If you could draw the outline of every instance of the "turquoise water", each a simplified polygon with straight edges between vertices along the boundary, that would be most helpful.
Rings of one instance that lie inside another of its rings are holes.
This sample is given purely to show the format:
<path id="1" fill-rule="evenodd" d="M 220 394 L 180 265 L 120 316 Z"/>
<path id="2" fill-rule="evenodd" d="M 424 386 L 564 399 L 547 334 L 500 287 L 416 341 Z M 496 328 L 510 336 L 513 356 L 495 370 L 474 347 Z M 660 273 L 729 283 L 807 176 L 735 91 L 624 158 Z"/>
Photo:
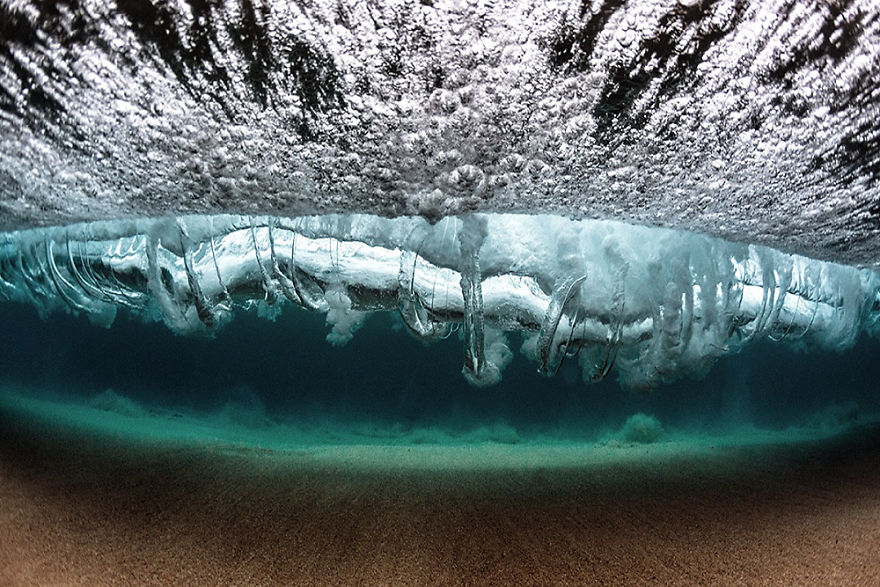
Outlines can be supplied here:
<path id="1" fill-rule="evenodd" d="M 124 314 L 108 329 L 92 326 L 85 318 L 58 313 L 43 321 L 31 307 L 17 304 L 0 304 L 0 319 L 7 333 L 0 356 L 0 370 L 5 397 L 42 398 L 50 403 L 26 404 L 47 416 L 144 435 L 169 436 L 282 449 L 307 446 L 465 446 L 504 449 L 509 460 L 519 448 L 581 446 L 579 456 L 559 450 L 542 453 L 542 459 L 588 459 L 583 450 L 653 445 L 659 450 L 687 450 L 704 445 L 792 441 L 838 433 L 874 420 L 880 410 L 878 344 L 867 338 L 844 353 L 803 352 L 764 343 L 723 359 L 702 379 L 677 381 L 648 392 L 625 391 L 612 379 L 586 386 L 573 359 L 564 364 L 556 378 L 543 378 L 523 356 L 516 357 L 497 386 L 474 388 L 460 375 L 462 351 L 456 336 L 428 346 L 414 340 L 387 314 L 372 315 L 349 344 L 339 349 L 323 341 L 328 329 L 320 315 L 288 307 L 273 321 L 244 310 L 213 338 L 182 337 L 159 325 Z"/>
<path id="2" fill-rule="evenodd" d="M 211 334 L 176 334 L 166 322 L 121 306 L 110 327 L 97 326 L 85 313 L 39 312 L 40 304 L 0 303 L 0 466 L 9 555 L 0 548 L 0 575 L 5 583 L 134 581 L 226 583 L 265 581 L 282 584 L 392 581 L 508 584 L 539 576 L 547 582 L 637 582 L 649 576 L 664 582 L 730 581 L 732 571 L 762 582 L 771 567 L 786 581 L 817 582 L 813 571 L 862 584 L 876 578 L 874 540 L 880 413 L 878 342 L 865 334 L 844 352 L 807 349 L 807 330 L 778 342 L 800 315 L 818 342 L 844 322 L 849 295 L 830 310 L 824 290 L 795 287 L 786 317 L 768 285 L 748 302 L 763 308 L 748 324 L 731 314 L 683 313 L 702 329 L 713 316 L 732 325 L 712 332 L 733 342 L 701 378 L 670 370 L 657 377 L 631 358 L 646 349 L 636 335 L 627 366 L 594 384 L 585 383 L 583 362 L 565 352 L 554 378 L 539 374 L 534 341 L 554 344 L 580 334 L 581 307 L 554 294 L 532 314 L 544 320 L 507 334 L 510 360 L 494 385 L 477 385 L 461 371 L 476 356 L 459 326 L 429 345 L 411 336 L 400 310 L 407 306 L 405 274 L 395 262 L 387 304 L 358 323 L 301 308 L 282 300 L 276 305 L 241 303 Z M 156 294 L 176 294 L 168 318 L 192 309 L 206 327 L 196 283 L 157 275 L 163 289 L 149 287 L 123 270 L 102 272 L 96 263 L 86 277 L 101 276 L 100 299 L 124 283 Z M 642 335 L 656 340 L 645 360 L 658 369 L 681 358 L 667 321 Z M 65 276 L 36 256 L 27 269 L 45 269 L 42 282 L 25 269 L 16 276 L 32 290 L 72 294 L 60 285 Z M 266 276 L 245 268 L 238 286 L 250 301 L 265 294 Z M 641 391 L 617 380 L 628 370 L 658 381 L 675 372 L 679 378 Z M 328 333 L 345 323 L 353 337 L 343 347 L 328 343 Z M 698 337 L 696 364 L 717 356 L 708 339 Z M 497 349 L 497 331 L 486 327 L 485 358 Z M 347 291 L 365 307 L 371 298 L 355 284 Z M 661 314 L 650 311 L 651 321 L 669 314 L 670 295 Z M 569 334 L 544 336 L 548 324 Z M 203 298 L 222 308 L 220 296 Z M 326 286 L 325 300 L 340 291 Z M 119 263 L 115 248 L 106 258 Z"/>

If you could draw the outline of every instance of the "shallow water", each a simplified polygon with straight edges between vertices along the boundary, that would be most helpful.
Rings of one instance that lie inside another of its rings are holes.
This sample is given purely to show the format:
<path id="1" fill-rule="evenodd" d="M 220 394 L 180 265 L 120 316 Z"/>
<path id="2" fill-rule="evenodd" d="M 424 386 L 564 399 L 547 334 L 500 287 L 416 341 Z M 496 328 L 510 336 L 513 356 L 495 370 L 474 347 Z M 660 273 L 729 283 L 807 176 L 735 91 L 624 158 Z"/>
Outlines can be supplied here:
<path id="1" fill-rule="evenodd" d="M 667 418 L 669 435 L 651 444 L 538 437 L 516 428 L 515 442 L 474 433 L 472 421 L 441 417 L 447 428 L 472 432 L 450 437 L 433 432 L 429 444 L 401 435 L 359 433 L 368 417 L 360 414 L 329 430 L 277 424 L 255 425 L 253 409 L 238 411 L 249 418 L 229 418 L 231 408 L 170 410 L 142 396 L 137 404 L 117 396 L 52 392 L 51 399 L 20 398 L 5 387 L 0 409 L 0 581 L 7 583 L 188 584 L 248 583 L 315 584 L 398 582 L 459 584 L 528 582 L 573 583 L 594 582 L 872 584 L 880 574 L 875 554 L 880 518 L 880 484 L 875 460 L 880 444 L 877 425 L 821 427 L 775 430 L 727 427 L 721 435 L 682 433 Z M 507 412 L 511 422 L 531 419 L 521 410 L 516 420 Z M 334 407 L 321 405 L 324 416 Z"/>
<path id="2" fill-rule="evenodd" d="M 764 339 L 723 357 L 701 379 L 683 378 L 642 392 L 624 389 L 612 375 L 588 386 L 576 360 L 569 356 L 552 379 L 539 374 L 536 364 L 517 351 L 496 385 L 476 387 L 461 374 L 465 351 L 461 330 L 429 345 L 413 338 L 395 311 L 371 314 L 344 347 L 328 344 L 326 315 L 286 304 L 268 320 L 264 306 L 236 310 L 234 318 L 210 336 L 185 336 L 122 307 L 109 329 L 94 324 L 85 316 L 56 311 L 42 318 L 34 305 L 0 303 L 5 336 L 0 346 L 0 581 L 8 583 L 329 583 L 641 582 L 651 577 L 660 582 L 871 583 L 880 576 L 874 551 L 880 526 L 880 484 L 877 479 L 880 343 L 864 334 L 848 351 L 801 350 Z M 507 342 L 515 352 L 529 335 L 511 333 Z"/>
<path id="3" fill-rule="evenodd" d="M 880 431 L 880 273 L 880 91 L 880 18 L 875 0 L 481 2 L 61 0 L 57 2 L 0 1 L 0 321 L 0 584 L 434 584 L 708 584 L 880 584 Z"/>
<path id="4" fill-rule="evenodd" d="M 703 379 L 678 381 L 648 392 L 625 391 L 612 379 L 587 387 L 571 360 L 554 379 L 542 377 L 524 357 L 516 357 L 498 385 L 475 389 L 461 375 L 462 343 L 454 337 L 428 346 L 414 340 L 385 313 L 371 316 L 347 347 L 334 347 L 322 340 L 328 329 L 322 316 L 289 307 L 272 321 L 244 311 L 213 339 L 176 336 L 163 326 L 123 314 L 109 330 L 90 325 L 85 318 L 58 313 L 43 321 L 32 308 L 17 304 L 0 305 L 0 320 L 14 337 L 6 337 L 0 357 L 3 389 L 129 417 L 158 415 L 179 426 L 177 420 L 202 421 L 231 434 L 271 435 L 275 444 L 317 443 L 428 444 L 491 442 L 510 444 L 545 442 L 627 443 L 624 428 L 628 418 L 643 413 L 660 432 L 642 441 L 674 441 L 758 430 L 795 438 L 812 431 L 821 436 L 871 421 L 880 410 L 880 367 L 875 360 L 880 344 L 867 338 L 846 352 L 800 352 L 766 342 L 724 358 Z"/>

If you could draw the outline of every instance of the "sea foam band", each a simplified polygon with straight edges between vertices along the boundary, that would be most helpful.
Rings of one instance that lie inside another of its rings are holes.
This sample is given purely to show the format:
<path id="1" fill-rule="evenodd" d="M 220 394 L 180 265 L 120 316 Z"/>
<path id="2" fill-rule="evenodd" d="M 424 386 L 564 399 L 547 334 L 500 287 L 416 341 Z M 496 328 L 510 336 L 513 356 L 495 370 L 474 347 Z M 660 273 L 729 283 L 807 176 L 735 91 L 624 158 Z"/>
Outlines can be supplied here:
<path id="1" fill-rule="evenodd" d="M 464 345 L 464 376 L 477 386 L 497 382 L 512 356 L 505 333 L 521 332 L 525 339 L 522 349 L 546 376 L 556 374 L 565 358 L 577 356 L 586 382 L 602 380 L 614 367 L 624 387 L 649 388 L 678 377 L 703 374 L 718 358 L 762 338 L 812 347 L 840 349 L 852 346 L 862 332 L 880 336 L 880 277 L 875 271 L 790 255 L 762 246 L 738 244 L 692 233 L 599 220 L 574 220 L 553 216 L 479 214 L 445 218 L 433 224 L 420 217 L 385 218 L 363 215 L 333 215 L 290 218 L 228 215 L 105 221 L 0 234 L 0 298 L 33 303 L 44 312 L 60 308 L 86 313 L 94 322 L 109 327 L 120 306 L 148 318 L 161 320 L 179 334 L 213 334 L 238 307 L 273 313 L 287 301 L 327 316 L 330 343 L 345 344 L 370 311 L 395 311 L 413 335 L 428 342 L 459 333 Z"/>

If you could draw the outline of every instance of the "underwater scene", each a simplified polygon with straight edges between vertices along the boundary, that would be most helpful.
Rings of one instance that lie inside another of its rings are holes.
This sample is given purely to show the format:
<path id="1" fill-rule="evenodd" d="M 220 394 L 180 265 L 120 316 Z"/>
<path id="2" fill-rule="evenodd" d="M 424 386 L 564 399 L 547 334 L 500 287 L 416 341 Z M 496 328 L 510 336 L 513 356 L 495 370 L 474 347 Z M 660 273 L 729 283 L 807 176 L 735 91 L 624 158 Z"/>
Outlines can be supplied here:
<path id="1" fill-rule="evenodd" d="M 281 492 L 279 510 L 290 507 L 286 492 L 308 490 L 331 501 L 388 498 L 412 508 L 409 500 L 489 500 L 491 506 L 548 508 L 630 491 L 628 508 L 661 499 L 661 511 L 710 491 L 720 500 L 782 499 L 817 482 L 837 484 L 840 471 L 864 459 L 873 467 L 880 441 L 879 344 L 880 278 L 875 272 L 683 232 L 604 221 L 574 221 L 555 216 L 479 215 L 438 220 L 346 215 L 292 218 L 228 216 L 113 221 L 7 233 L 0 242 L 0 317 L 9 336 L 2 352 L 2 428 L 7 460 L 26 459 L 37 475 L 84 460 L 87 483 L 176 487 L 181 461 L 212 471 L 177 500 L 206 500 L 225 511 L 229 494 L 213 502 L 217 482 L 240 483 L 257 494 Z M 446 576 L 443 581 L 532 578 L 532 569 L 502 566 Z M 293 565 L 274 558 L 269 565 L 282 582 L 306 580 L 299 563 L 317 564 L 309 554 Z M 272 503 L 243 504 L 238 516 L 268 515 L 266 534 L 276 531 Z M 266 548 L 255 537 L 255 548 L 267 557 L 296 556 L 287 543 Z M 236 574 L 207 574 L 200 581 L 250 580 Z M 115 478 L 114 467 L 133 468 L 134 482 Z M 350 568 L 351 577 L 387 578 L 385 566 L 376 575 Z M 129 488 L 109 490 L 113 499 L 130 499 Z M 727 502 L 700 511 L 726 516 Z M 593 537 L 581 537 L 577 548 L 592 551 Z M 357 521 L 355 528 L 361 541 L 374 539 Z M 157 459 L 165 474 L 139 467 Z M 311 570 L 321 582 L 335 566 Z"/>
<path id="2" fill-rule="evenodd" d="M 0 585 L 586 585 L 877 585 L 880 579 L 880 11 L 875 0 L 611 0 L 505 1 L 0 0 Z"/>

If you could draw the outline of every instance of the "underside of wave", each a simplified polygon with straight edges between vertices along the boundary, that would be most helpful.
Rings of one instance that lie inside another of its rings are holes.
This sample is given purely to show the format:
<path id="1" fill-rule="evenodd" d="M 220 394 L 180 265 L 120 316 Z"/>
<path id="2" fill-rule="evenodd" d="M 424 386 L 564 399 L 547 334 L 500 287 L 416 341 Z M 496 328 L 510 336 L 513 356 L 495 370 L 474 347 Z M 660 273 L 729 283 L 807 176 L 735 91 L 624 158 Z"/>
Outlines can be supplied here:
<path id="1" fill-rule="evenodd" d="M 842 350 L 853 345 L 862 334 L 880 335 L 880 276 L 871 270 L 810 259 L 760 246 L 733 243 L 692 233 L 595 220 L 572 220 L 555 216 L 478 214 L 430 222 L 420 217 L 385 218 L 363 215 L 339 215 L 290 218 L 224 215 L 108 221 L 0 234 L 0 299 L 34 304 L 44 315 L 59 309 L 85 314 L 96 324 L 110 328 L 119 309 L 165 324 L 180 335 L 215 336 L 239 310 L 252 310 L 272 319 L 287 304 L 325 315 L 330 331 L 326 339 L 333 345 L 346 345 L 370 313 L 388 312 L 416 338 L 429 343 L 455 336 L 462 342 L 464 378 L 478 386 L 497 383 L 513 356 L 511 335 L 522 335 L 521 351 L 547 376 L 555 375 L 565 361 L 577 361 L 585 382 L 598 382 L 615 370 L 623 387 L 646 390 L 682 377 L 702 377 L 721 356 L 735 353 L 757 341 L 767 340 L 806 349 Z"/>

